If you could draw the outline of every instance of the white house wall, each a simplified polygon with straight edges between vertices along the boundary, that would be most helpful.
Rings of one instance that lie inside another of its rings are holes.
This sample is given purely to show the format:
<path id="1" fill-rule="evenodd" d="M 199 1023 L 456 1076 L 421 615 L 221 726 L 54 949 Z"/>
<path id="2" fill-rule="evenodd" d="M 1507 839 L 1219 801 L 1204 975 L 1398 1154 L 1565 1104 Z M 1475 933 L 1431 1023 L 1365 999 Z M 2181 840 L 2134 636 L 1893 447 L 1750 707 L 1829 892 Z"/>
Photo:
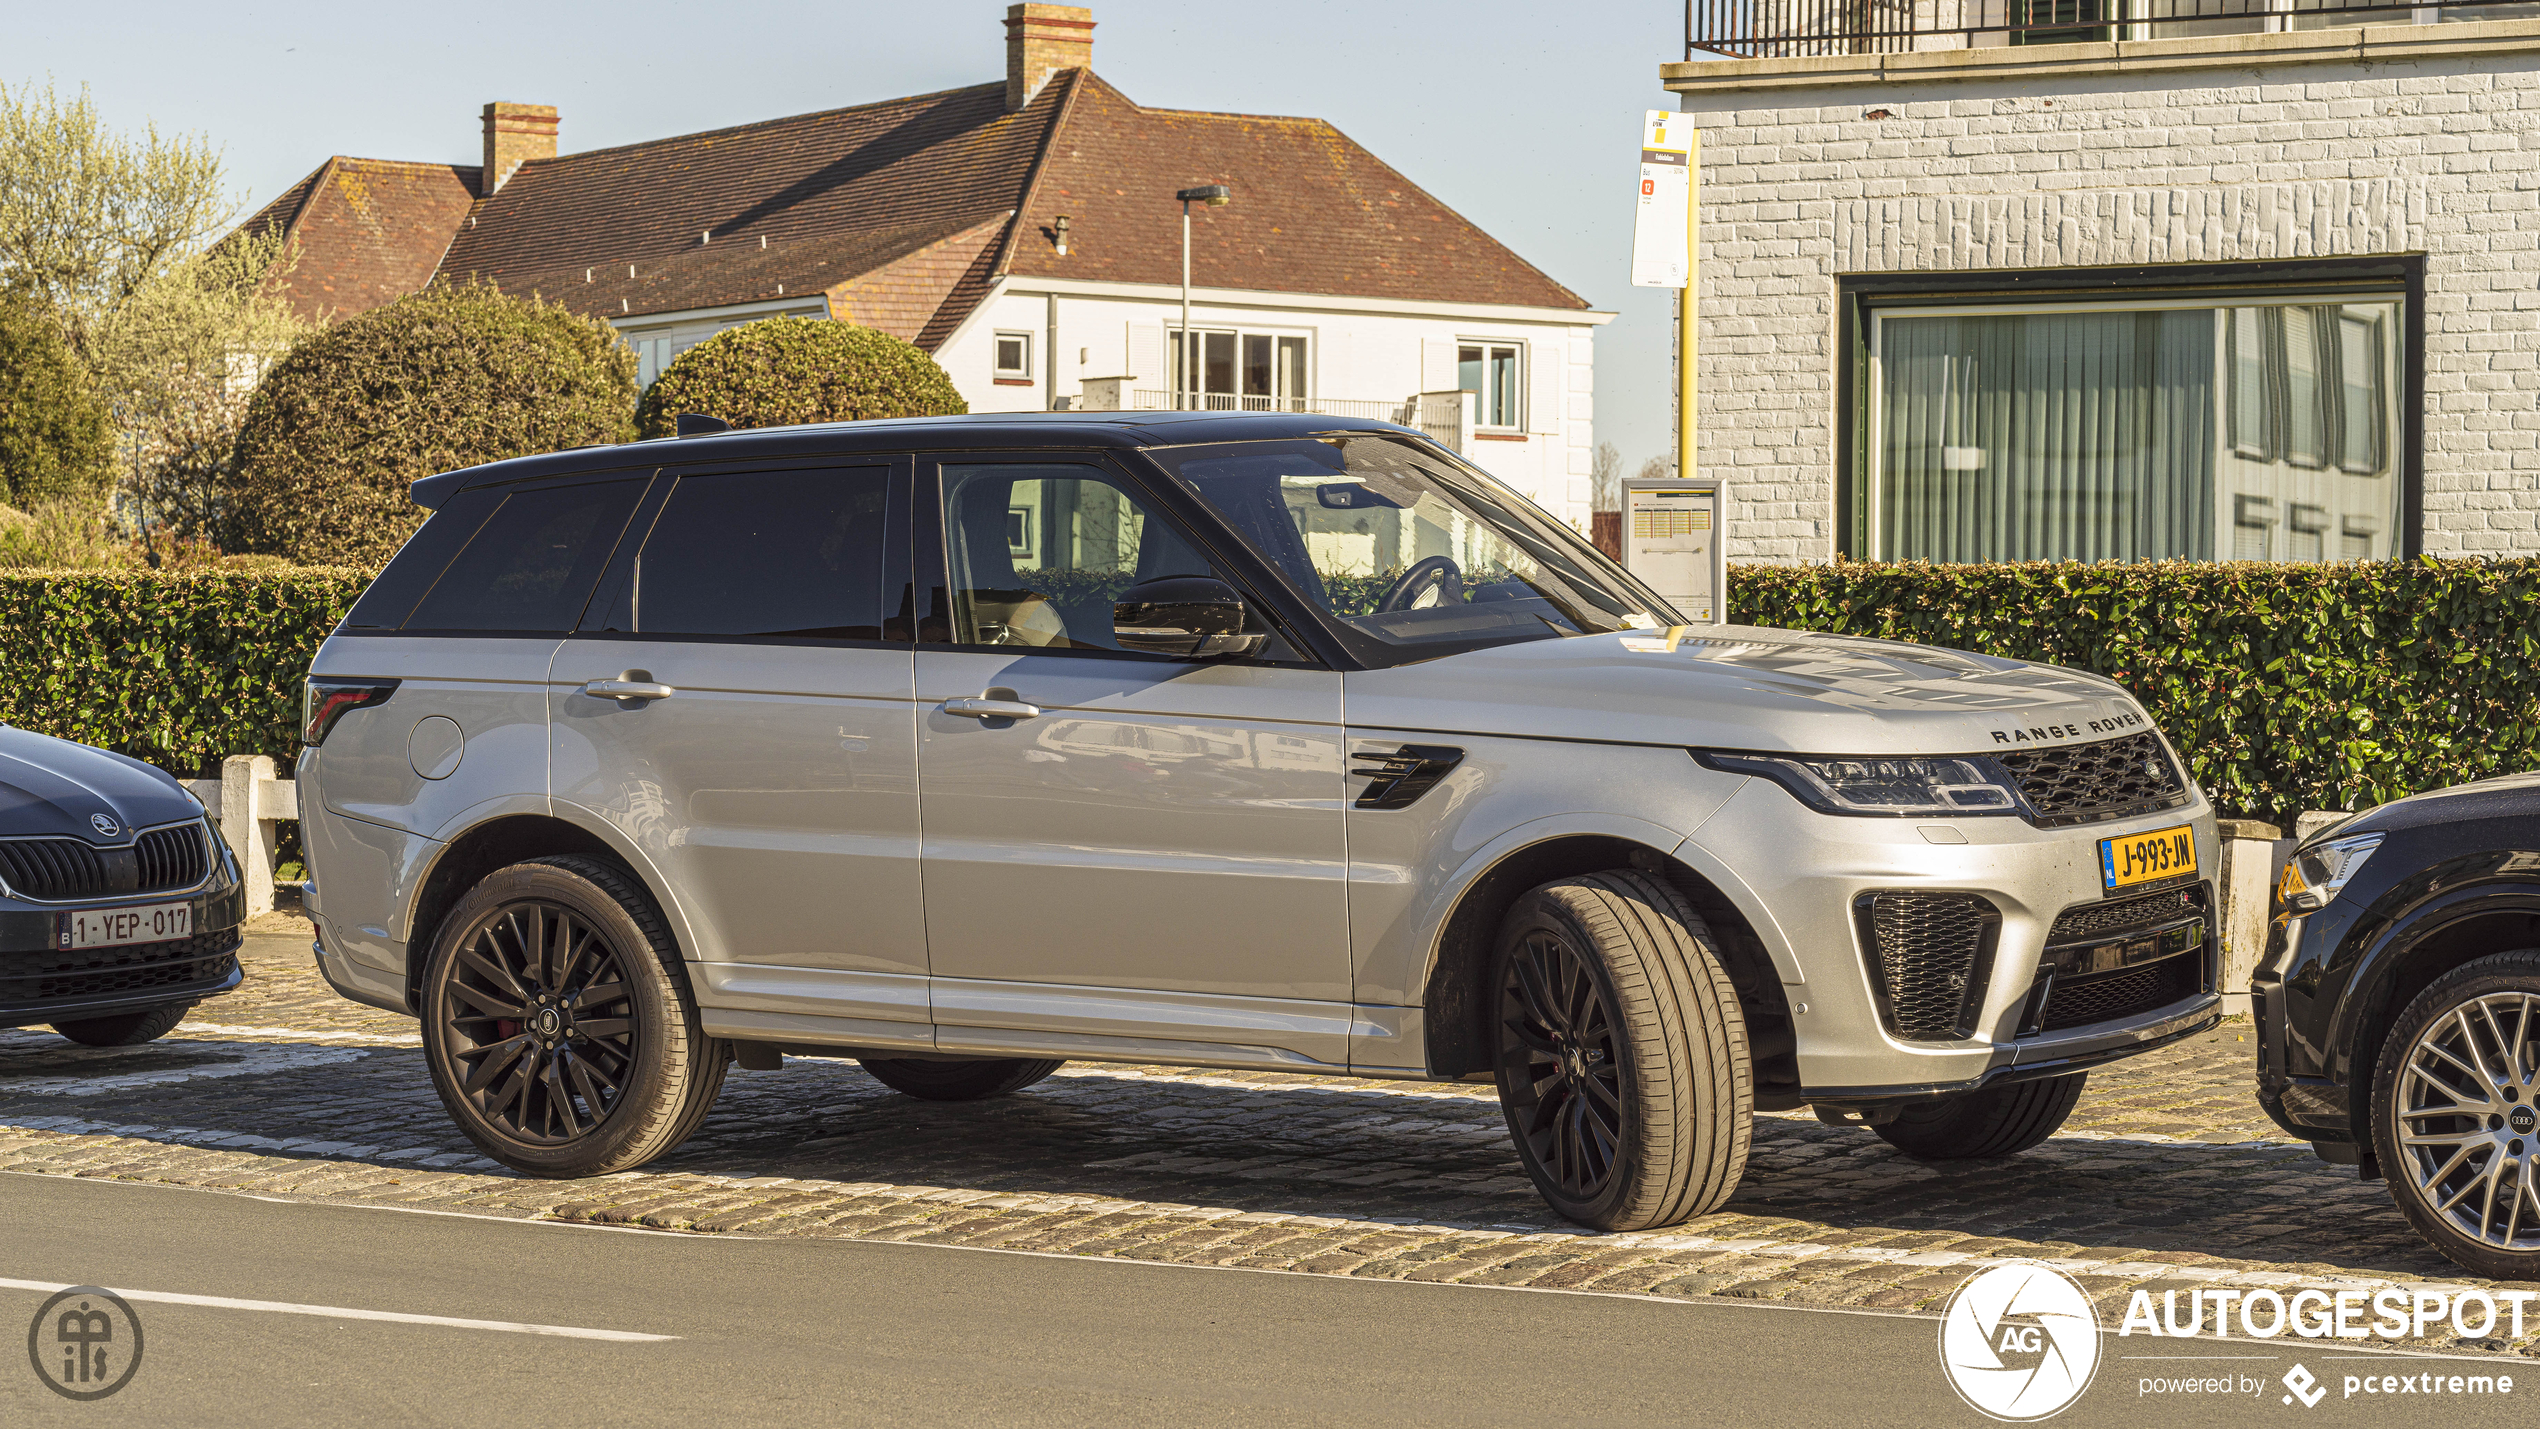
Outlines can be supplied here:
<path id="1" fill-rule="evenodd" d="M 1399 405 L 1420 391 L 1454 388 L 1454 346 L 1468 340 L 1523 344 L 1526 392 L 1523 431 L 1479 435 L 1467 452 L 1472 460 L 1582 531 L 1590 524 L 1594 327 L 1609 315 L 1526 309 L 1477 310 L 1473 315 L 1300 307 L 1291 300 L 1246 301 L 1242 295 L 1194 294 L 1192 327 L 1307 336 L 1310 398 Z M 1020 283 L 992 294 L 934 354 L 975 412 L 1048 410 L 1052 397 L 1048 293 Z M 1131 375 L 1138 390 L 1168 391 L 1165 331 L 1181 325 L 1178 290 L 1162 298 L 1062 292 L 1058 300 L 1055 394 L 1074 406 L 1085 379 Z M 1032 334 L 1031 385 L 999 385 L 994 368 L 994 339 L 999 331 Z"/>

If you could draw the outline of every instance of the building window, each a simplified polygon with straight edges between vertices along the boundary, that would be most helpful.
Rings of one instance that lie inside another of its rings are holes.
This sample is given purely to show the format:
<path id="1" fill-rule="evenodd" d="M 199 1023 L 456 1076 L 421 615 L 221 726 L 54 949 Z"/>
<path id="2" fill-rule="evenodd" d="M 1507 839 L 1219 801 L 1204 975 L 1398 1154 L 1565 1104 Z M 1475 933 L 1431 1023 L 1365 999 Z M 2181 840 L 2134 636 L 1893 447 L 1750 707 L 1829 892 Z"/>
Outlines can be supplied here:
<path id="1" fill-rule="evenodd" d="M 1168 378 L 1180 409 L 1307 412 L 1310 408 L 1306 336 L 1226 330 L 1167 330 L 1173 368 Z"/>
<path id="2" fill-rule="evenodd" d="M 993 334 L 994 378 L 1002 382 L 1027 382 L 1032 378 L 1031 363 L 1032 334 L 1024 332 L 1000 332 Z"/>
<path id="3" fill-rule="evenodd" d="M 1523 430 L 1525 421 L 1522 403 L 1522 345 L 1513 344 L 1469 343 L 1459 344 L 1458 387 L 1476 394 L 1476 426 L 1485 429 Z"/>
<path id="4" fill-rule="evenodd" d="M 1869 313 L 1865 443 L 1868 551 L 1877 559 L 1947 562 L 2136 559 L 2315 561 L 2389 558 L 2405 525 L 2398 451 L 2401 297 L 2275 295 L 2256 298 L 1886 307 Z"/>

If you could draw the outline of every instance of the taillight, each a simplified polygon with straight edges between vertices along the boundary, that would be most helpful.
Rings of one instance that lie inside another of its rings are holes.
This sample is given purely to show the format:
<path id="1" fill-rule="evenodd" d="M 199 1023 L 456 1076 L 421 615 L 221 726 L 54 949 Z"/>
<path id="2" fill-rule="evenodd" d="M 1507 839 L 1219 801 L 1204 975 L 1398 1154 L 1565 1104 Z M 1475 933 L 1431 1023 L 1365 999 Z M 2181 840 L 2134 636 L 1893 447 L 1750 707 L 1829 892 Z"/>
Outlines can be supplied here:
<path id="1" fill-rule="evenodd" d="M 336 722 L 345 714 L 354 710 L 383 704 L 394 694 L 399 682 L 392 680 L 355 680 L 311 678 L 304 684 L 302 738 L 310 746 L 320 745 Z"/>

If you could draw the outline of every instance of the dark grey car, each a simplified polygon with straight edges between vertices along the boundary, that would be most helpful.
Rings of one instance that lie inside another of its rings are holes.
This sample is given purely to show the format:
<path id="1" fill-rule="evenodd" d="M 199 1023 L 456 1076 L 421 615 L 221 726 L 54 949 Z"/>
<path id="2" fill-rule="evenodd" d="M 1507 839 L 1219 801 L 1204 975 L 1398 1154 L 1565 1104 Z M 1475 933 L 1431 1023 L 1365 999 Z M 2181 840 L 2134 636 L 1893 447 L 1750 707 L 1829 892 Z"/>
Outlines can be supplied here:
<path id="1" fill-rule="evenodd" d="M 234 860 L 197 801 L 161 769 L 100 749 L 0 725 L 0 1028 L 47 1024 L 68 1038 L 92 1046 L 131 1045 L 163 1036 L 199 1000 L 235 989 L 243 978 L 237 957 L 246 902 Z"/>

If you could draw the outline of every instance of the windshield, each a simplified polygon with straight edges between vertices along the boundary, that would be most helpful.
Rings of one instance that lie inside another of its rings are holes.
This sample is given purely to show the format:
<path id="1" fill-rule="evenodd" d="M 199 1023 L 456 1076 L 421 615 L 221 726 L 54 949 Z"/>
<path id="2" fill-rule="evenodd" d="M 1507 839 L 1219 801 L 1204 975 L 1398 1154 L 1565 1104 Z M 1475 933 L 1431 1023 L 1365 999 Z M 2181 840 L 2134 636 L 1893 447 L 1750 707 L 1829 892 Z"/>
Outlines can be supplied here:
<path id="1" fill-rule="evenodd" d="M 1682 623 L 1662 601 L 1563 525 L 1495 481 L 1407 439 L 1373 434 L 1166 449 L 1149 453 L 1205 501 L 1303 596 L 1359 637 L 1394 646 L 1476 645 Z"/>

